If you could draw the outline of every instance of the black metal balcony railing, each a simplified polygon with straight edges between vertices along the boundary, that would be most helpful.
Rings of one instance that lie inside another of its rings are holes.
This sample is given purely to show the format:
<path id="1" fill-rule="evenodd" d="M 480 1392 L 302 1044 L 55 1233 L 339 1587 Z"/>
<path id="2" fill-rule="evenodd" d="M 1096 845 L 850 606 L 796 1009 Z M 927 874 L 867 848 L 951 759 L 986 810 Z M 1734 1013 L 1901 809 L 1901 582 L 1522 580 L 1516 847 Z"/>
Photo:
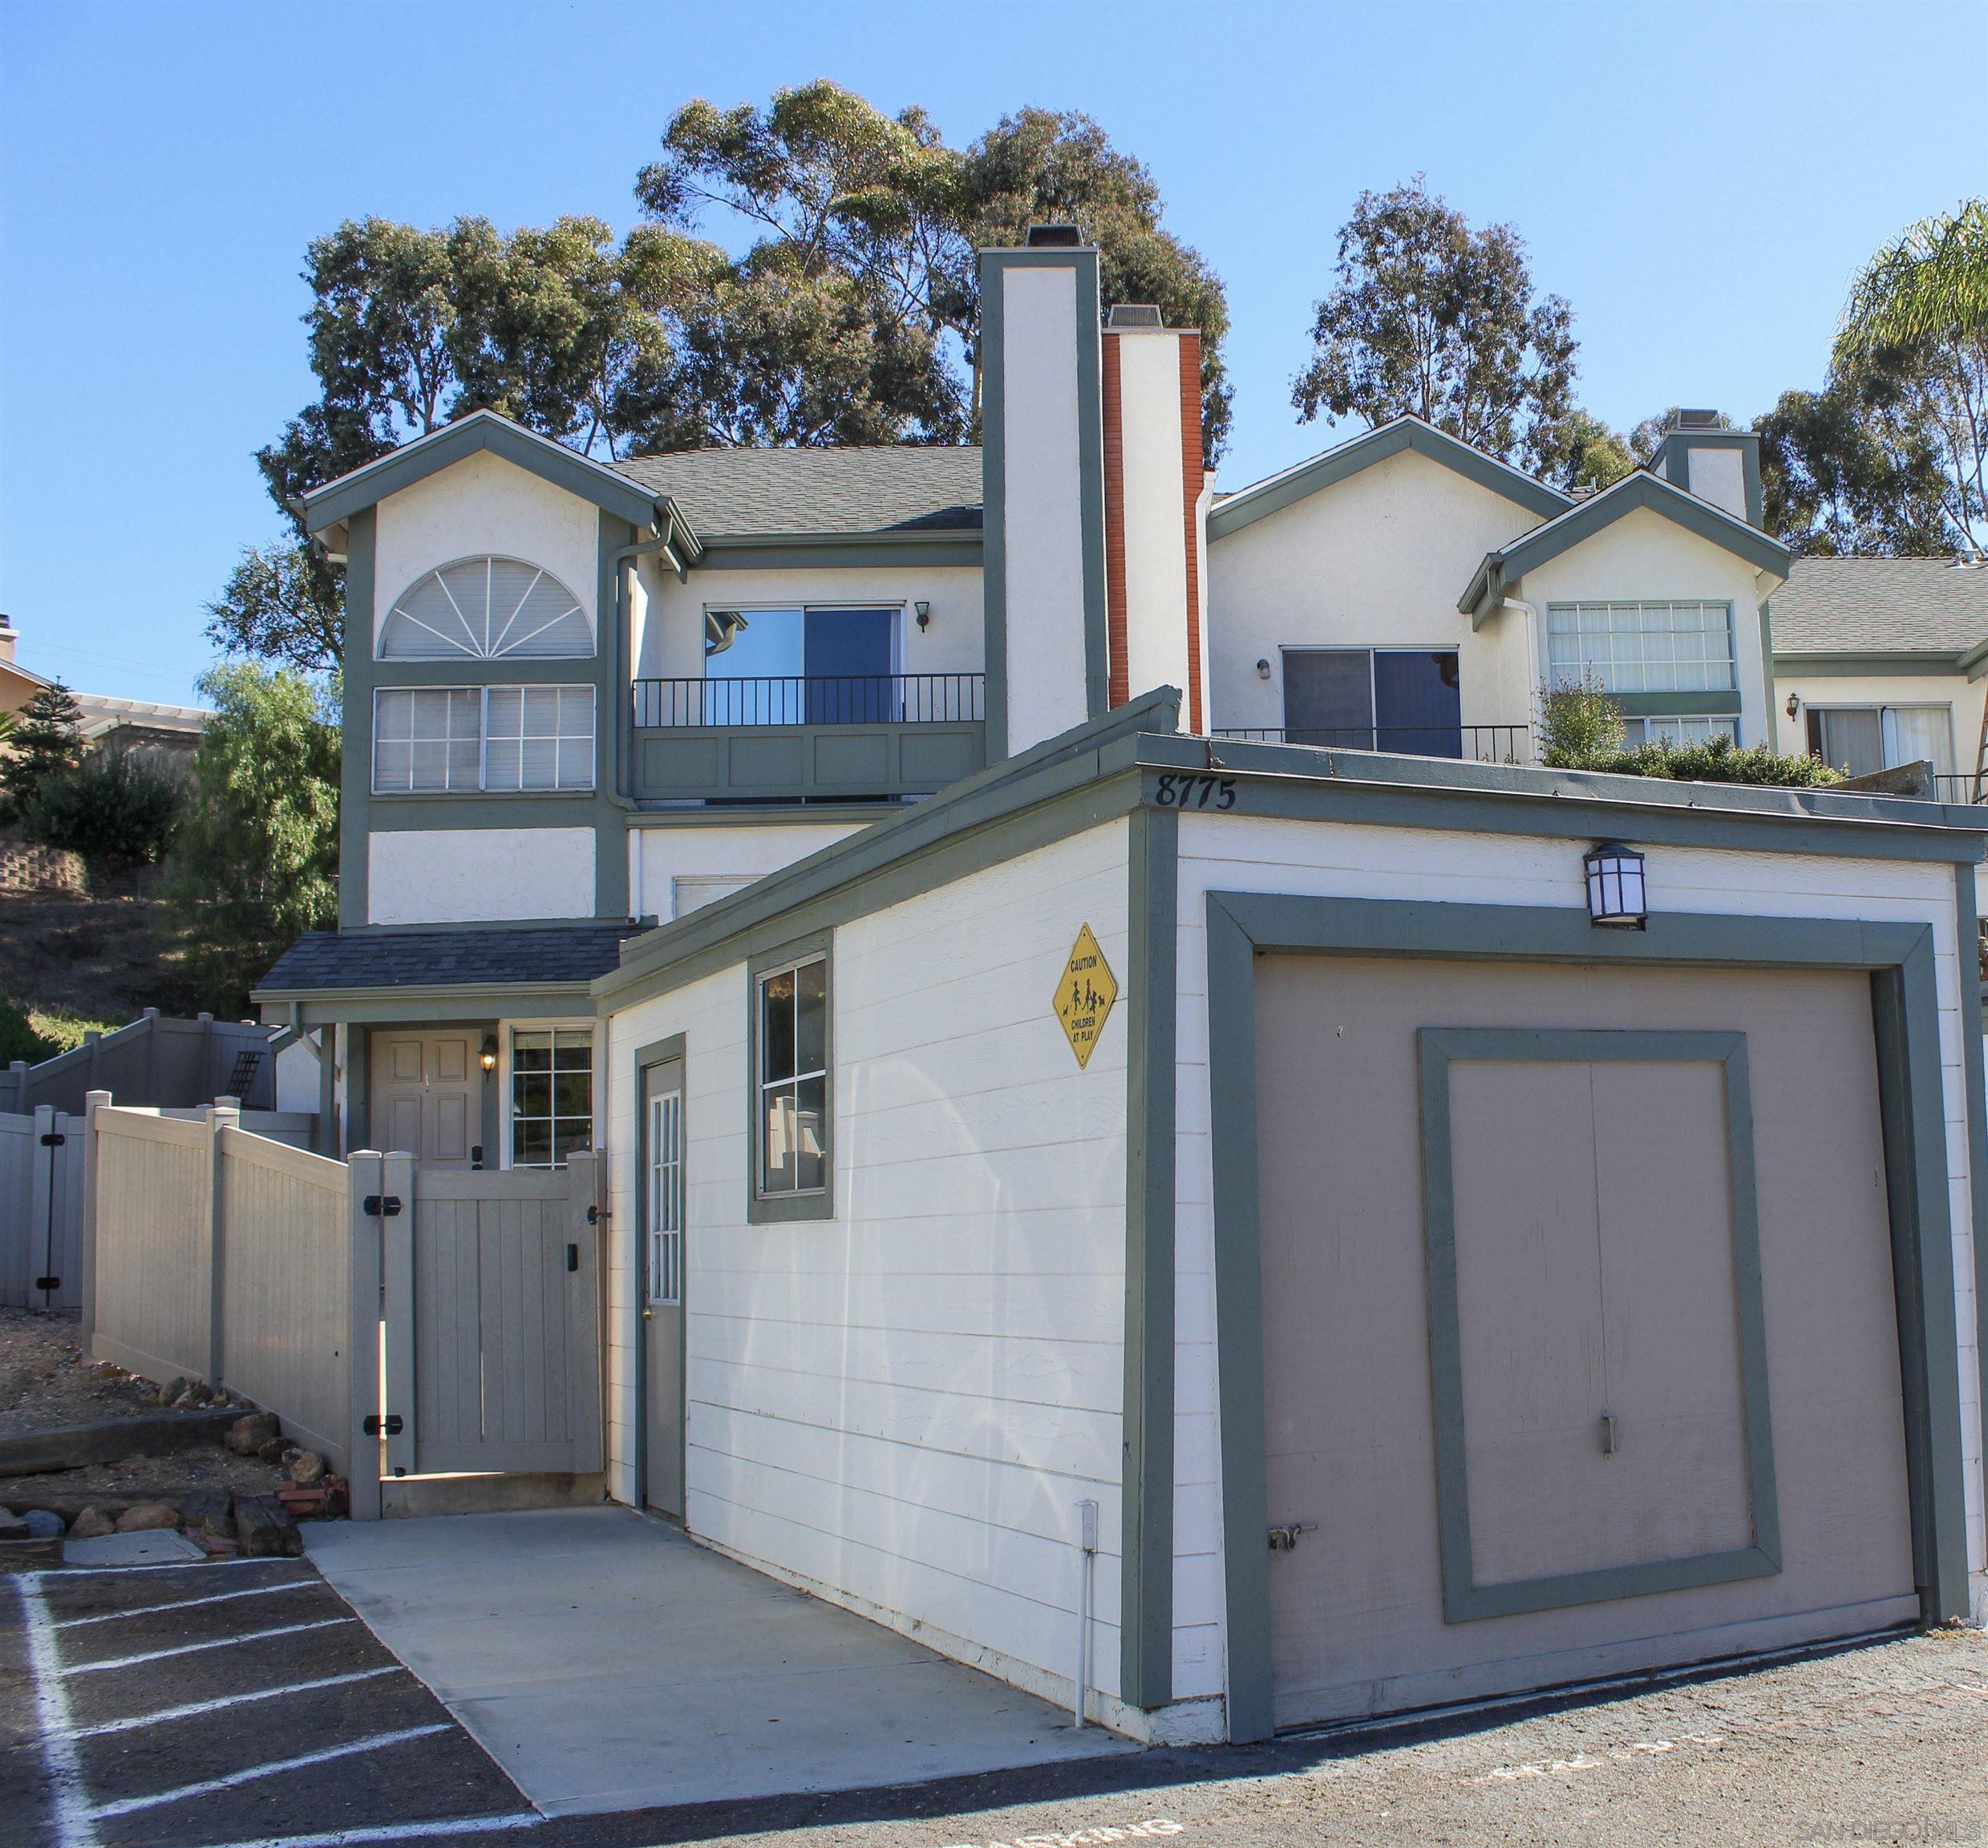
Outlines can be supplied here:
<path id="1" fill-rule="evenodd" d="M 885 725 L 978 723 L 984 719 L 984 674 L 949 674 L 645 679 L 632 682 L 633 723 L 637 727 Z"/>
<path id="2" fill-rule="evenodd" d="M 1977 785 L 1977 779 L 1972 775 L 1936 774 L 1933 778 L 1936 798 L 1942 802 L 1960 804 L 1976 804 L 1988 800 Z"/>
<path id="3" fill-rule="evenodd" d="M 1534 760 L 1530 726 L 1520 724 L 1412 727 L 1223 728 L 1213 732 L 1216 738 L 1499 763 L 1525 764 Z"/>

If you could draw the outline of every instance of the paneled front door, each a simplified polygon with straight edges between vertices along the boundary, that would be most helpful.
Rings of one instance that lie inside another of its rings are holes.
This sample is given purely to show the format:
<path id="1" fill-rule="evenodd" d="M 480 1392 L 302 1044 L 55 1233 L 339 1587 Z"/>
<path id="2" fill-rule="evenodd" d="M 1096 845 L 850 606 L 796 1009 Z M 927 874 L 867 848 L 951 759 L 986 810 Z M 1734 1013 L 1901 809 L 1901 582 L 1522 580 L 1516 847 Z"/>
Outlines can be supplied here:
<path id="1" fill-rule="evenodd" d="M 642 1072 L 642 1157 L 641 1226 L 643 1282 L 642 1335 L 646 1352 L 645 1499 L 649 1506 L 680 1520 L 684 1517 L 685 1434 L 683 1315 L 685 1201 L 683 1065 L 680 1058 L 646 1067 Z"/>
<path id="2" fill-rule="evenodd" d="M 372 1145 L 383 1151 L 412 1151 L 428 1166 L 469 1169 L 480 1133 L 483 1077 L 478 1061 L 478 1035 L 469 1030 L 413 1032 L 376 1030 L 372 1035 L 372 1096 L 369 1129 Z"/>

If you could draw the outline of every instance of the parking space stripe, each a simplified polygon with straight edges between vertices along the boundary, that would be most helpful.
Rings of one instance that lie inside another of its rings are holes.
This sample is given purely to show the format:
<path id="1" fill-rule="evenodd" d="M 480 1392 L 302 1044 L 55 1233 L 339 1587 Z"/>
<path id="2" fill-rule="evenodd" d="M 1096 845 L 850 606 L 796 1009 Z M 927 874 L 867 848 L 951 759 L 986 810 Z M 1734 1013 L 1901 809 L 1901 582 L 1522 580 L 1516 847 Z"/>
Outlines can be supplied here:
<path id="1" fill-rule="evenodd" d="M 168 1804 L 222 1792 L 250 1782 L 362 1753 L 378 1750 L 453 1729 L 453 1722 L 443 1721 L 375 1736 L 153 1793 L 93 1805 L 86 1814 L 93 1820 L 110 1819 Z"/>
<path id="2" fill-rule="evenodd" d="M 195 1716 L 257 1701 L 345 1685 L 400 1672 L 396 1664 L 304 1682 L 182 1704 L 144 1714 L 100 1723 L 78 1729 L 75 1737 L 88 1738 Z"/>
<path id="3" fill-rule="evenodd" d="M 28 1643 L 42 1755 L 49 1789 L 57 1848 L 98 1848 L 99 1838 L 93 1824 L 74 1737 L 54 1627 L 41 1593 L 38 1574 L 17 1579 Z"/>
<path id="4" fill-rule="evenodd" d="M 367 1826 L 308 1834 L 261 1838 L 231 1843 L 208 1845 L 208 1848 L 363 1848 L 363 1845 L 423 1841 L 482 1833 L 506 1832 L 540 1826 L 547 1819 L 535 1813 L 525 1812 L 485 1817 L 455 1818 L 397 1825 Z"/>
<path id="5" fill-rule="evenodd" d="M 60 1671 L 69 1675 L 115 1670 L 193 1653 L 244 1644 L 277 1637 L 294 1635 L 357 1622 L 355 1616 L 344 1616 L 275 1627 L 100 1661 L 74 1664 Z"/>
<path id="6" fill-rule="evenodd" d="M 64 1619 L 58 1623 L 57 1628 L 65 1630 L 126 1618 L 153 1615 L 282 1593 L 310 1587 L 323 1581 L 310 1578 L 301 1578 L 276 1585 L 257 1587 Z"/>
<path id="7" fill-rule="evenodd" d="M 214 1558 L 200 1560 L 96 1567 L 66 1566 L 22 1576 L 68 1582 L 87 1577 L 121 1576 L 140 1573 L 156 1577 L 171 1573 L 196 1572 L 205 1576 L 223 1570 L 273 1566 L 300 1563 L 291 1559 L 263 1557 L 236 1558 Z"/>

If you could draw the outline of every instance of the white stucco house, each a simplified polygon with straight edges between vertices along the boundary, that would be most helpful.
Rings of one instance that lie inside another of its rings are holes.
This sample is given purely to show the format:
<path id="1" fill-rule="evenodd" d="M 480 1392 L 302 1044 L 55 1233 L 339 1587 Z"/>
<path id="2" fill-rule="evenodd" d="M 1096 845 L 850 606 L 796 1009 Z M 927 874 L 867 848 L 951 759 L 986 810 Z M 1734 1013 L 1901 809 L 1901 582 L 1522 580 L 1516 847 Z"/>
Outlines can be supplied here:
<path id="1" fill-rule="evenodd" d="M 758 1566 L 1142 1737 L 1218 1738 L 1988 1611 L 1979 1269 L 1988 1248 L 1973 817 L 1936 803 L 1600 778 L 1537 768 L 1530 723 L 1543 682 L 1598 674 L 1645 736 L 1779 735 L 1771 606 L 1791 560 L 1762 529 L 1753 438 L 1683 420 L 1649 471 L 1577 500 L 1407 418 L 1230 495 L 1202 469 L 1196 339 L 1135 308 L 1099 316 L 1096 253 L 1055 227 L 982 257 L 986 398 L 981 448 L 695 452 L 597 463 L 480 412 L 312 493 L 308 521 L 348 573 L 341 927 L 298 942 L 257 990 L 265 1015 L 312 1040 L 336 1143 L 494 1169 L 605 1157 L 605 1452 L 599 1488 Z"/>

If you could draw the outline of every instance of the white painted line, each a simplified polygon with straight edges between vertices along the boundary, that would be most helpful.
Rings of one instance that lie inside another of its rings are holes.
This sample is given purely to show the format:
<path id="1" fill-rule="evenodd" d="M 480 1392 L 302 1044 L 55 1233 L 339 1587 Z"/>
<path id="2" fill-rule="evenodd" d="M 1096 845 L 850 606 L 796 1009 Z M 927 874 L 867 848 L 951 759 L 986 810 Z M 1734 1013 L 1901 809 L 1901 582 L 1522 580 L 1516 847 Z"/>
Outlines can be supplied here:
<path id="1" fill-rule="evenodd" d="M 70 1581 L 86 1577 L 142 1574 L 155 1576 L 170 1572 L 196 1571 L 205 1574 L 227 1568 L 302 1565 L 306 1562 L 285 1557 L 212 1558 L 206 1559 L 121 1566 L 66 1566 L 15 1576 L 43 1580 Z"/>
<path id="2" fill-rule="evenodd" d="M 306 1632 L 358 1621 L 352 1615 L 275 1627 L 114 1659 L 71 1665 L 61 1672 L 71 1675 L 112 1670 L 213 1649 L 237 1646 L 272 1638 Z"/>
<path id="3" fill-rule="evenodd" d="M 26 1633 L 42 1756 L 51 1796 L 51 1816 L 57 1848 L 96 1848 L 100 1839 L 92 1822 L 75 1743 L 54 1627 L 34 1574 L 17 1580 Z"/>
<path id="4" fill-rule="evenodd" d="M 207 1848 L 361 1848 L 361 1845 L 422 1841 L 463 1835 L 520 1830 L 539 1826 L 547 1819 L 535 1813 L 513 1813 L 496 1816 L 456 1818 L 397 1825 L 367 1826 L 305 1835 L 259 1838 L 251 1841 L 209 1845 Z"/>
<path id="5" fill-rule="evenodd" d="M 160 1805 L 228 1790 L 247 1783 L 365 1752 L 377 1750 L 452 1729 L 453 1722 L 439 1722 L 355 1741 L 313 1753 L 254 1766 L 223 1776 L 146 1795 L 97 1805 L 87 1812 L 93 1819 L 106 1819 L 129 1814 Z"/>
<path id="6" fill-rule="evenodd" d="M 278 1584 L 101 1613 L 94 1615 L 63 1619 L 56 1627 L 63 1630 L 123 1619 L 200 1607 L 236 1600 L 275 1595 L 323 1583 L 303 1578 Z"/>
<path id="7" fill-rule="evenodd" d="M 79 1729 L 74 1736 L 81 1739 L 117 1732 L 198 1716 L 256 1701 L 352 1684 L 399 1672 L 396 1664 L 296 1684 L 186 1704 L 123 1719 L 103 1722 Z"/>

